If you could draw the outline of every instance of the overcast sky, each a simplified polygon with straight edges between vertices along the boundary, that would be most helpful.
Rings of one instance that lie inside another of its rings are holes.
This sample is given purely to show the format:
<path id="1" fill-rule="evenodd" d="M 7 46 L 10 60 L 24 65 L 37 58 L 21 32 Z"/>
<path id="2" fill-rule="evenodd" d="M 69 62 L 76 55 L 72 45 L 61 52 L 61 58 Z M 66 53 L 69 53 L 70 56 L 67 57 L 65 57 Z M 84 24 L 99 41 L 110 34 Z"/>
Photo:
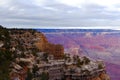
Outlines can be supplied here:
<path id="1" fill-rule="evenodd" d="M 96 27 L 103 28 L 115 28 L 119 29 L 120 23 L 120 0 L 0 0 L 0 25 L 7 27 L 27 28 L 37 28 L 54 27 L 58 28 L 63 27 L 77 27 L 94 28 L 98 28 Z"/>

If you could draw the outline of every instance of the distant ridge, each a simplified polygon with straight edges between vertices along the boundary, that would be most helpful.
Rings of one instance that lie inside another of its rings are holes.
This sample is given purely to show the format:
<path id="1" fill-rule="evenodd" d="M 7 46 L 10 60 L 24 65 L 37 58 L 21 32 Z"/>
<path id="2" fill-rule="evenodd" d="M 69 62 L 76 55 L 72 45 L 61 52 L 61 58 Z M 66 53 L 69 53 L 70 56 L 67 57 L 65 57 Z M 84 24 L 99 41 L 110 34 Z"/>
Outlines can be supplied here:
<path id="1" fill-rule="evenodd" d="M 43 26 L 35 27 L 35 26 L 32 28 L 36 29 L 34 28 L 39 29 L 37 28 L 42 29 L 109 29 L 116 30 L 120 30 L 120 27 L 119 29 L 120 26 L 115 26 L 116 27 L 110 26 Z"/>
<path id="2" fill-rule="evenodd" d="M 36 29 L 34 30 L 40 31 L 45 33 L 50 32 L 120 32 L 119 30 L 105 29 Z"/>

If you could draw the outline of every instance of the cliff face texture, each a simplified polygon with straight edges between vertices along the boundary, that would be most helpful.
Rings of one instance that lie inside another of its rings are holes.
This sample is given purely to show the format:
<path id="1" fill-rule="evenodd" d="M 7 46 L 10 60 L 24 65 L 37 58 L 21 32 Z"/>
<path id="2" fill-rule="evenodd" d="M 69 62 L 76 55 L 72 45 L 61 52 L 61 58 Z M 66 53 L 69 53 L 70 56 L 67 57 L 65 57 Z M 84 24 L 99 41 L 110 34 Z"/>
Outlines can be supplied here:
<path id="1" fill-rule="evenodd" d="M 12 40 L 11 41 L 12 45 L 11 46 L 12 49 L 16 49 L 14 50 L 19 52 L 18 53 L 22 50 L 22 51 L 26 52 L 25 51 L 29 53 L 33 53 L 33 52 L 35 53 L 39 51 L 40 52 L 46 52 L 46 53 L 54 55 L 55 59 L 59 59 L 63 57 L 62 56 L 64 53 L 64 49 L 62 45 L 49 43 L 47 40 L 47 39 L 42 33 L 32 30 L 19 30 L 11 29 L 13 30 L 9 30 L 10 34 Z"/>
<path id="2" fill-rule="evenodd" d="M 41 51 L 44 52 L 48 52 L 46 53 L 51 54 L 55 56 L 55 59 L 61 59 L 64 53 L 64 49 L 62 45 L 58 44 L 53 44 L 48 42 L 46 38 L 42 33 L 41 35 L 38 33 L 36 33 L 37 37 L 41 39 L 37 39 L 39 40 L 35 42 L 35 46 Z"/>
<path id="3" fill-rule="evenodd" d="M 62 45 L 55 44 L 49 43 L 44 35 L 40 32 L 34 31 L 36 30 L 24 29 L 9 29 L 3 28 L 4 27 L 0 26 L 0 66 L 1 64 L 0 69 L 0 80 L 14 80 L 9 78 L 11 78 L 17 76 L 21 77 L 20 78 L 20 80 L 25 80 L 21 78 L 25 78 L 28 70 L 27 71 L 27 68 L 33 66 L 25 63 L 27 62 L 31 62 L 31 64 L 33 64 L 34 63 L 36 59 L 35 59 L 37 51 L 38 52 L 44 52 L 48 54 L 52 54 L 55 58 L 56 59 L 60 59 L 64 53 L 64 49 Z M 22 59 L 23 62 L 24 60 L 24 63 L 19 61 Z M 16 70 L 18 70 L 17 72 L 16 74 Z"/>
<path id="4" fill-rule="evenodd" d="M 104 73 L 102 73 L 97 77 L 95 77 L 89 80 L 111 80 L 108 74 Z"/>
<path id="5" fill-rule="evenodd" d="M 9 80 L 9 66 L 11 62 L 12 58 L 12 57 L 9 50 L 10 48 L 10 39 L 9 32 L 5 29 L 0 26 L 0 80 Z"/>

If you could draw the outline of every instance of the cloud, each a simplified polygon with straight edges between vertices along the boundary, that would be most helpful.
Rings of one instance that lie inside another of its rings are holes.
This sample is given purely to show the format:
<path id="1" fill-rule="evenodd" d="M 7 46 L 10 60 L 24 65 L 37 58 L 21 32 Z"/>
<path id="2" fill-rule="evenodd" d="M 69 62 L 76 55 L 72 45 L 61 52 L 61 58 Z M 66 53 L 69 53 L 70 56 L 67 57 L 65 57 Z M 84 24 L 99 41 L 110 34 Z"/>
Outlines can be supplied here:
<path id="1" fill-rule="evenodd" d="M 29 28 L 42 27 L 81 27 L 85 26 L 88 27 L 99 26 L 103 27 L 108 26 L 116 26 L 116 28 L 118 28 L 117 26 L 120 26 L 120 22 L 119 24 L 120 18 L 120 6 L 118 5 L 120 2 L 119 0 L 110 0 L 73 0 L 34 0 L 0 0 L 1 1 L 0 6 L 0 24 L 7 27 L 22 27 L 26 28 L 31 27 Z M 110 28 L 112 27 L 107 27 Z"/>
<path id="2" fill-rule="evenodd" d="M 75 1 L 71 0 L 56 0 L 59 2 L 63 4 L 71 6 L 80 8 L 81 6 L 85 1 L 86 0 L 73 0 Z"/>

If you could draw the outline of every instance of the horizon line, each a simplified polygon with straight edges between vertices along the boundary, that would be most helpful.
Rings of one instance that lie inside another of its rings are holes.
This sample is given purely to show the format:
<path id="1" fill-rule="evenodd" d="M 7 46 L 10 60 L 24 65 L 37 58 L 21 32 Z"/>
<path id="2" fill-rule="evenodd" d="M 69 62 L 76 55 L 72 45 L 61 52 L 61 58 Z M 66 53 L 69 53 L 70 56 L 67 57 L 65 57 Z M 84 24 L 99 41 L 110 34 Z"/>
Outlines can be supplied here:
<path id="1" fill-rule="evenodd" d="M 35 27 L 32 29 L 105 29 L 116 30 L 120 30 L 119 25 L 118 27 L 116 26 L 117 27 L 104 26 L 105 27 L 101 26 L 95 26 L 93 27 Z"/>
<path id="2" fill-rule="evenodd" d="M 120 30 L 120 27 L 118 26 L 113 27 L 111 26 L 97 26 L 89 27 L 85 26 L 81 27 L 59 27 L 61 26 L 57 27 L 49 27 L 45 26 L 39 27 L 35 26 L 37 27 L 24 27 L 20 26 L 22 27 L 4 27 L 10 29 L 14 28 L 21 29 L 107 29 L 116 30 Z"/>

